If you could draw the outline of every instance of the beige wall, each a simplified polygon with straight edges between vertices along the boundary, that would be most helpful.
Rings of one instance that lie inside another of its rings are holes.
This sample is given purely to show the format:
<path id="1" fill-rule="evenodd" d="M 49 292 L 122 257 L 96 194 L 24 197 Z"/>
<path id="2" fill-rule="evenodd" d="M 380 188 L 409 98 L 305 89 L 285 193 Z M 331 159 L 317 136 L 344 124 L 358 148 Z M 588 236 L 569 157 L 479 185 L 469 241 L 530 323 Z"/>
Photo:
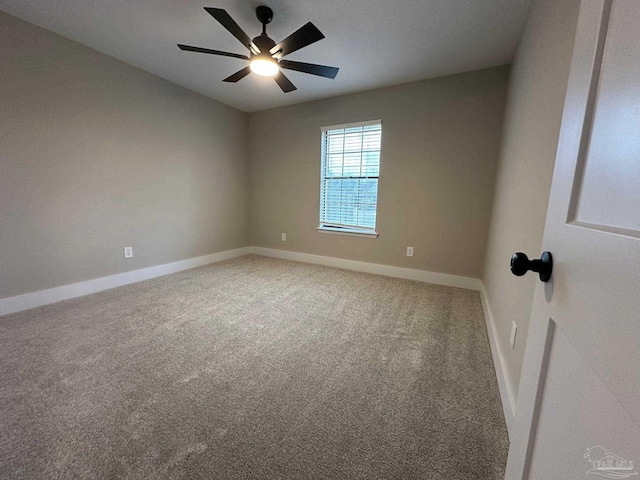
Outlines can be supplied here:
<path id="1" fill-rule="evenodd" d="M 248 245 L 247 138 L 247 115 L 215 101 L 189 91 L 57 35 L 0 12 L 0 298 Z M 134 259 L 124 260 L 122 247 L 133 246 Z"/>
<path id="2" fill-rule="evenodd" d="M 499 67 L 254 113 L 250 115 L 250 177 L 252 244 L 254 245 L 479 278 L 482 271 L 508 75 L 508 67 Z M 321 127 L 382 118 L 382 144 L 377 227 L 380 236 L 376 240 L 317 232 L 319 209 Z M 405 257 L 407 245 L 415 248 L 414 258 Z M 280 242 L 282 232 L 287 233 L 287 242 Z"/>
<path id="3" fill-rule="evenodd" d="M 537 276 L 532 274 L 521 277 L 512 276 L 509 269 L 510 256 L 517 251 L 523 251 L 531 258 L 539 258 L 559 131 L 577 19 L 579 0 L 534 0 L 512 65 L 500 156 L 496 177 L 495 194 L 483 280 L 497 332 L 498 340 L 504 353 L 508 380 L 517 392 L 533 295 Z M 515 349 L 511 349 L 509 339 L 512 320 L 516 322 L 518 331 Z"/>

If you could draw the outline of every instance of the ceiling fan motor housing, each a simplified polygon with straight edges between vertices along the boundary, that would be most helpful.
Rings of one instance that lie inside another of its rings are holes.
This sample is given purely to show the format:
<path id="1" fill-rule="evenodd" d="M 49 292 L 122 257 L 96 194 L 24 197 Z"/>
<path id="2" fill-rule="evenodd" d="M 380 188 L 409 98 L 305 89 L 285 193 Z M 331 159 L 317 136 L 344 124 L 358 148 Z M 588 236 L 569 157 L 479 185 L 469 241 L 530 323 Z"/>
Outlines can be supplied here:
<path id="1" fill-rule="evenodd" d="M 259 56 L 264 56 L 270 58 L 272 58 L 269 50 L 274 47 L 276 43 L 264 33 L 254 38 L 253 39 L 253 43 L 257 46 L 261 53 L 260 52 Z M 255 55 L 252 51 L 251 55 L 252 59 Z"/>

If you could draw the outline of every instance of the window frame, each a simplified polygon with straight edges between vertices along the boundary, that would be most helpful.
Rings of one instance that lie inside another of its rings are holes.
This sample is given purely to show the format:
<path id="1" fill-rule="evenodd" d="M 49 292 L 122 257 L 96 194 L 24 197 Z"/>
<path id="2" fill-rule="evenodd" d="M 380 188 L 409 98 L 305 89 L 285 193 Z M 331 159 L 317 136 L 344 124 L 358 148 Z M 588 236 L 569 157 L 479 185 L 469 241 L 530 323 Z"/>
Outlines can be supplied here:
<path id="1" fill-rule="evenodd" d="M 382 123 L 381 119 L 321 127 L 321 151 L 320 174 L 320 198 L 318 214 L 319 216 L 319 223 L 316 230 L 320 233 L 354 236 L 364 238 L 377 238 L 379 234 L 377 230 L 377 222 L 380 172 L 382 145 Z M 378 182 L 376 193 L 375 214 L 375 220 L 373 228 L 367 227 L 326 222 L 322 220 L 323 208 L 324 186 L 326 180 L 327 144 L 327 132 L 351 128 L 371 126 L 372 125 L 380 125 L 380 147 L 378 151 L 378 176 L 362 175 L 351 178 L 358 179 L 376 178 Z"/>

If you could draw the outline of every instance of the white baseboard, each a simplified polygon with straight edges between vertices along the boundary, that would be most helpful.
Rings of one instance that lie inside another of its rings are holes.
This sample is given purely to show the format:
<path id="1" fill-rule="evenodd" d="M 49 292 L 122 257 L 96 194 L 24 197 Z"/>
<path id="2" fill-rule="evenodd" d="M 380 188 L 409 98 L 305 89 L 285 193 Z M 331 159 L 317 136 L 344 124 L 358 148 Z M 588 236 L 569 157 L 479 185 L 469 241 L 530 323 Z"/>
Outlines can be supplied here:
<path id="1" fill-rule="evenodd" d="M 289 260 L 315 264 L 375 274 L 448 286 L 480 291 L 482 287 L 482 283 L 479 279 L 454 275 L 433 272 L 357 261 L 325 256 L 254 246 L 250 248 L 252 253 L 265 256 Z"/>
<path id="2" fill-rule="evenodd" d="M 0 299 L 0 316 L 25 310 L 48 304 L 55 303 L 63 300 L 82 296 L 141 281 L 205 265 L 249 254 L 250 246 L 237 249 L 230 250 L 180 261 L 155 266 L 71 284 L 7 298 Z"/>
<path id="3" fill-rule="evenodd" d="M 480 293 L 487 331 L 495 369 L 507 428 L 510 436 L 514 426 L 516 407 L 516 397 L 513 386 L 507 375 L 505 357 L 497 335 L 497 331 L 492 313 L 484 285 L 481 286 Z"/>
<path id="4" fill-rule="evenodd" d="M 241 256 L 253 253 L 261 255 L 364 272 L 479 291 L 483 287 L 479 279 L 412 269 L 363 262 L 303 253 L 259 247 L 244 247 L 199 257 L 165 264 L 99 278 L 11 297 L 0 299 L 0 316 L 102 291 L 121 286 Z"/>

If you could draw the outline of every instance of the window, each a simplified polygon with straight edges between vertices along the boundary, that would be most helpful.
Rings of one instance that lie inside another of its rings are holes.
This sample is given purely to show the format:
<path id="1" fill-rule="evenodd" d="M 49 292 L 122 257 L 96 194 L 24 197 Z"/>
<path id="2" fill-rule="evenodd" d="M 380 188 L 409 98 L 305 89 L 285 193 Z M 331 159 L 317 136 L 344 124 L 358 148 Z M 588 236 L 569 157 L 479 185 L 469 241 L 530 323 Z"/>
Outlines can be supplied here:
<path id="1" fill-rule="evenodd" d="M 321 170 L 320 230 L 373 235 L 377 236 L 376 229 L 376 219 L 378 184 L 380 166 L 381 120 L 322 128 Z"/>

